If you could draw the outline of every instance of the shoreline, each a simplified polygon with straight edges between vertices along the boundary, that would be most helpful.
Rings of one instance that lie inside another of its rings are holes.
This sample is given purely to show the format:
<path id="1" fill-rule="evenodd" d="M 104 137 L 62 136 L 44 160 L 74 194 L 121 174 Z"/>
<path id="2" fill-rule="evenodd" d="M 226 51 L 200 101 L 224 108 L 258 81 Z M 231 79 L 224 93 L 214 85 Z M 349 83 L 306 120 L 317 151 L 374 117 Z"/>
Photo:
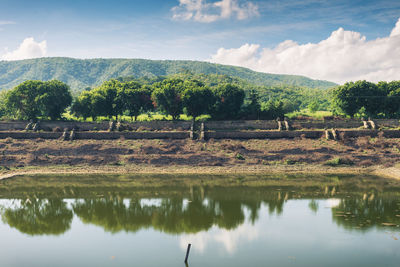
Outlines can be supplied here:
<path id="1" fill-rule="evenodd" d="M 164 174 L 185 175 L 218 175 L 241 174 L 255 175 L 270 174 L 311 174 L 309 175 L 322 174 L 332 175 L 337 174 L 348 174 L 371 175 L 378 176 L 382 178 L 400 180 L 400 169 L 394 167 L 386 168 L 382 166 L 364 167 L 347 166 L 345 167 L 330 167 L 322 165 L 287 165 L 265 166 L 181 166 L 163 166 L 149 165 L 103 166 L 89 166 L 85 165 L 65 166 L 53 165 L 55 166 L 33 166 L 25 168 L 7 171 L 0 174 L 0 180 L 9 179 L 14 177 L 27 175 L 31 176 L 46 175 L 82 175 L 86 174 L 113 175 L 122 175 L 126 174 L 133 175 L 151 174 L 158 175 Z"/>

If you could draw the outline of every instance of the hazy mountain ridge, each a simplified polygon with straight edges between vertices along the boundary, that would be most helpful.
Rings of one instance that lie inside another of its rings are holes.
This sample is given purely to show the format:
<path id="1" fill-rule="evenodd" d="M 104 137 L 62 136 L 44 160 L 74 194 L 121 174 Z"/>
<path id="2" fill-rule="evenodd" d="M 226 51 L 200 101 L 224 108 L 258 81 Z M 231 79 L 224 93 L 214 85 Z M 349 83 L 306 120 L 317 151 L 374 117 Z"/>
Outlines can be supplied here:
<path id="1" fill-rule="evenodd" d="M 174 60 L 120 59 L 78 59 L 57 57 L 55 58 L 47 58 L 31 59 L 16 61 L 0 61 L 0 89 L 8 89 L 13 87 L 26 80 L 45 80 L 57 79 L 70 85 L 72 89 L 80 91 L 87 87 L 98 86 L 103 82 L 112 78 L 128 76 L 140 77 L 145 76 L 160 76 L 173 74 L 185 71 L 208 74 L 215 73 L 238 77 L 257 85 L 273 86 L 278 85 L 293 85 L 314 88 L 329 88 L 337 85 L 332 82 L 311 79 L 303 76 L 271 74 L 256 72 L 246 68 L 196 61 Z"/>

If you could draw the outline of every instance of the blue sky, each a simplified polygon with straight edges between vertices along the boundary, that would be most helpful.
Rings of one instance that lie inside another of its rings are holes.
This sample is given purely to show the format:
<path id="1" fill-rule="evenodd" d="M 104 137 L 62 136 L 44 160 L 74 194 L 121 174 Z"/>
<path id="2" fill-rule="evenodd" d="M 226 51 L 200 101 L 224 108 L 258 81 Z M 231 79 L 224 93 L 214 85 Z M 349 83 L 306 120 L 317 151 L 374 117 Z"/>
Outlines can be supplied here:
<path id="1" fill-rule="evenodd" d="M 370 41 L 388 37 L 391 33 L 400 16 L 400 0 L 376 1 L 352 1 L 312 0 L 266 1 L 254 0 L 250 1 L 236 0 L 153 0 L 141 1 L 129 0 L 97 1 L 57 0 L 0 0 L 0 59 L 15 59 L 38 56 L 26 50 L 20 57 L 14 57 L 13 51 L 17 50 L 25 39 L 31 37 L 30 45 L 43 43 L 38 49 L 39 56 L 64 56 L 81 58 L 114 57 L 133 58 L 211 60 L 215 62 L 246 66 L 263 72 L 262 67 L 246 63 L 246 59 L 229 62 L 227 51 L 234 52 L 245 45 L 258 45 L 257 51 L 250 55 L 254 60 L 261 60 L 264 49 L 272 50 L 287 40 L 293 40 L 297 45 L 316 44 L 328 38 L 335 31 L 342 27 L 346 32 L 356 32 Z M 225 57 L 218 57 L 217 52 L 220 48 L 225 50 Z M 330 78 L 317 73 L 314 78 Z M 296 70 L 289 70 L 285 72 L 291 74 Z M 340 78 L 332 77 L 338 81 Z"/>

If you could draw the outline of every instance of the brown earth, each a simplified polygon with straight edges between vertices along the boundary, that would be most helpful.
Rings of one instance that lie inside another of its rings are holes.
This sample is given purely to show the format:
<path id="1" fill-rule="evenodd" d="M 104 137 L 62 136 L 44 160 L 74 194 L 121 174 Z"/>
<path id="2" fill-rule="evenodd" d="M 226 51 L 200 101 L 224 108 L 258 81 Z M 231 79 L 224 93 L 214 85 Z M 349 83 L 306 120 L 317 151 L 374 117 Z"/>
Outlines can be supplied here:
<path id="1" fill-rule="evenodd" d="M 302 138 L 290 140 L 285 139 L 273 140 L 209 140 L 205 142 L 186 140 L 86 140 L 67 141 L 38 139 L 34 140 L 16 140 L 10 139 L 0 140 L 0 176 L 6 176 L 17 173 L 24 173 L 35 170 L 45 171 L 58 168 L 68 172 L 75 170 L 88 171 L 115 172 L 119 170 L 145 172 L 196 172 L 257 172 L 283 170 L 302 170 L 334 172 L 369 170 L 393 168 L 400 159 L 400 139 L 396 139 L 360 137 L 337 142 L 320 139 L 314 140 Z M 327 166 L 328 161 L 340 158 L 340 164 L 336 167 Z"/>

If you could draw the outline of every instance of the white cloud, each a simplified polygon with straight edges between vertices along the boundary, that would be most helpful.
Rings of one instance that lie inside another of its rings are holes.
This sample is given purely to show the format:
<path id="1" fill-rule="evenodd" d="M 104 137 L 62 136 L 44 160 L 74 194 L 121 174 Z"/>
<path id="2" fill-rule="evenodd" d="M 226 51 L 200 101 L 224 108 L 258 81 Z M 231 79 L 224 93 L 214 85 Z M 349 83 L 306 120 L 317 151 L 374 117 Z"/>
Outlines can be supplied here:
<path id="1" fill-rule="evenodd" d="M 178 20 L 193 20 L 199 22 L 208 23 L 216 21 L 222 19 L 227 19 L 233 17 L 235 17 L 240 20 L 243 20 L 253 16 L 258 16 L 259 14 L 257 5 L 251 2 L 248 2 L 244 4 L 239 4 L 237 0 L 223 0 L 211 3 L 206 2 L 206 0 L 179 0 L 179 5 L 172 8 L 173 15 L 173 19 Z"/>
<path id="2" fill-rule="evenodd" d="M 0 19 L 0 25 L 11 25 L 16 23 L 13 21 L 1 21 Z"/>
<path id="3" fill-rule="evenodd" d="M 13 21 L 8 21 L 0 20 L 0 25 L 0 31 L 3 31 L 3 27 L 1 27 L 2 26 L 10 25 L 15 24 L 17 24 Z"/>
<path id="4" fill-rule="evenodd" d="M 347 31 L 341 28 L 331 33 L 328 38 L 317 43 L 299 44 L 291 40 L 287 40 L 281 43 L 272 49 L 266 48 L 260 49 L 260 45 L 256 44 L 246 44 L 238 48 L 227 49 L 223 48 L 218 49 L 217 53 L 211 56 L 210 62 L 247 67 L 256 71 L 272 73 L 302 75 L 317 79 L 329 80 L 340 83 L 348 81 L 364 79 L 372 81 L 391 80 L 400 80 L 400 18 L 389 36 L 368 41 L 366 37 L 357 32 Z"/>
<path id="5" fill-rule="evenodd" d="M 10 52 L 6 52 L 3 56 L 0 57 L 0 59 L 5 60 L 19 60 L 33 58 L 45 57 L 47 54 L 47 44 L 46 40 L 45 40 L 41 42 L 37 42 L 31 37 L 24 39 L 22 43 L 20 45 L 16 50 Z"/>

